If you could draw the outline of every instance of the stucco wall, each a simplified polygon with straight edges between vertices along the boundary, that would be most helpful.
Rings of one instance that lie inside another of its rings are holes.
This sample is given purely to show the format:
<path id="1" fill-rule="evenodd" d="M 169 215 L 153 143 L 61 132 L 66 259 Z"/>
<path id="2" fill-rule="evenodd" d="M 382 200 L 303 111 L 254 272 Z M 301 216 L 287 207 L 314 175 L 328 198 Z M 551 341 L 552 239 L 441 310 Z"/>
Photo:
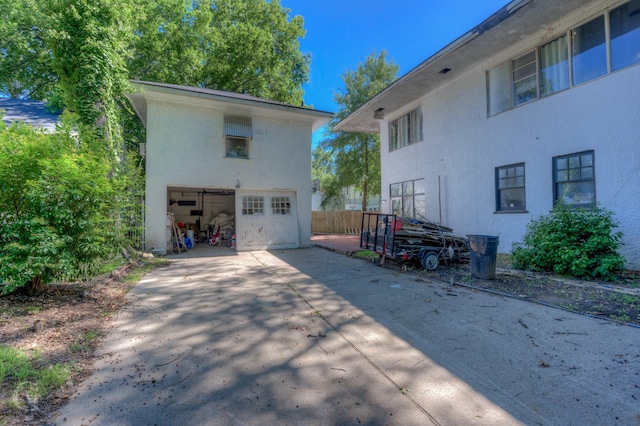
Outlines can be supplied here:
<path id="1" fill-rule="evenodd" d="M 147 175 L 146 188 L 147 218 L 146 249 L 165 251 L 165 218 L 167 207 L 167 186 L 234 188 L 239 181 L 242 191 L 282 189 L 293 191 L 296 195 L 299 241 L 301 246 L 309 246 L 311 231 L 311 196 L 310 179 L 311 157 L 311 123 L 270 117 L 264 114 L 249 111 L 244 113 L 252 116 L 253 138 L 251 142 L 249 159 L 227 158 L 223 136 L 224 110 L 148 99 L 147 128 Z M 237 220 L 242 220 L 238 214 Z"/>
<path id="2" fill-rule="evenodd" d="M 381 123 L 383 198 L 389 199 L 389 184 L 412 179 L 425 178 L 427 190 L 427 214 L 429 218 L 441 221 L 459 233 L 500 235 L 499 252 L 509 252 L 514 241 L 521 241 L 528 221 L 540 215 L 548 213 L 553 204 L 552 157 L 594 149 L 597 203 L 613 211 L 624 235 L 623 252 L 630 268 L 640 269 L 640 104 L 640 65 L 629 68 L 488 118 L 485 73 L 495 61 L 482 64 L 421 100 L 424 118 L 424 142 L 388 153 L 387 121 Z M 526 170 L 526 213 L 495 213 L 495 167 L 524 162 Z M 392 119 L 413 109 L 409 107 L 388 117 Z M 389 203 L 384 203 L 383 210 L 389 212 Z"/>

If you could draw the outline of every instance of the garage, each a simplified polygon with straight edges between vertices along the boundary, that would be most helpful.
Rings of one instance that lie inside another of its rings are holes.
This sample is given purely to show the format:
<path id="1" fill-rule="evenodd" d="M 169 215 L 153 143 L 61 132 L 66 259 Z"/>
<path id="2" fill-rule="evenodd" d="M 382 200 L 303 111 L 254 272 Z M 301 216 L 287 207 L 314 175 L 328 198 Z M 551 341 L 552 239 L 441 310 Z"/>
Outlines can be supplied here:
<path id="1" fill-rule="evenodd" d="M 183 236 L 188 237 L 194 245 L 203 244 L 237 248 L 239 250 L 253 250 L 279 248 L 291 248 L 300 247 L 297 205 L 295 191 L 279 190 L 250 190 L 215 188 L 169 187 L 167 191 L 167 211 L 173 218 Z M 170 228 L 167 233 L 167 247 L 175 247 L 176 242 Z"/>

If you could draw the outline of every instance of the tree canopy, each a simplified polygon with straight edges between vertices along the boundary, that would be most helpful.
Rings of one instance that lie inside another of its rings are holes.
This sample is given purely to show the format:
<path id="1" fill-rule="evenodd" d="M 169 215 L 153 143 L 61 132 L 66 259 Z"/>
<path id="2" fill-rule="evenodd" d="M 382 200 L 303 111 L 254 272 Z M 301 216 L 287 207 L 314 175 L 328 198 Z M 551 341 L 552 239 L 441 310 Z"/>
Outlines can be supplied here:
<path id="1" fill-rule="evenodd" d="M 395 80 L 398 72 L 398 66 L 392 62 L 387 61 L 386 52 L 382 50 L 380 54 L 373 53 L 353 71 L 348 71 L 341 77 L 346 87 L 335 94 L 334 98 L 340 107 L 334 118 L 329 123 L 326 138 L 320 145 L 322 149 L 329 152 L 334 163 L 336 173 L 322 183 L 326 202 L 338 196 L 343 187 L 354 186 L 363 192 L 362 210 L 366 210 L 368 195 L 373 194 L 380 194 L 380 148 L 379 135 L 375 134 L 336 131 L 335 126 L 342 120 L 372 97 L 381 91 Z"/>
<path id="2" fill-rule="evenodd" d="M 303 19 L 299 16 L 289 17 L 289 10 L 281 6 L 278 0 L 57 0 L 0 0 L 3 18 L 0 22 L 0 92 L 8 96 L 52 100 L 78 114 L 83 124 L 96 128 L 98 134 L 108 141 L 117 136 L 121 115 L 129 106 L 123 97 L 130 79 L 194 86 L 245 93 L 262 98 L 298 105 L 302 104 L 303 94 L 302 86 L 308 79 L 310 57 L 300 52 L 299 39 L 304 37 Z"/>

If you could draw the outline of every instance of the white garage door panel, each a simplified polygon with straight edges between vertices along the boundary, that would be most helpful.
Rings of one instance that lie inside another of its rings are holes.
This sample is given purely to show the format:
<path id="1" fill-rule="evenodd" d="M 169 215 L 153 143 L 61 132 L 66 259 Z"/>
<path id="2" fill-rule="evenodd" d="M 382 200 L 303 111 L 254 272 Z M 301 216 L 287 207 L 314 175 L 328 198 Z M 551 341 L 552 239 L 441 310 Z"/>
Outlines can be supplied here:
<path id="1" fill-rule="evenodd" d="M 236 210 L 237 214 L 236 231 L 236 242 L 238 251 L 286 248 L 299 248 L 299 236 L 297 210 L 295 192 L 289 191 L 254 191 L 248 190 L 236 194 Z M 243 196 L 262 196 L 264 200 L 263 214 L 248 215 L 242 214 Z M 274 213 L 272 209 L 272 197 L 288 197 L 290 204 L 290 214 Z"/>

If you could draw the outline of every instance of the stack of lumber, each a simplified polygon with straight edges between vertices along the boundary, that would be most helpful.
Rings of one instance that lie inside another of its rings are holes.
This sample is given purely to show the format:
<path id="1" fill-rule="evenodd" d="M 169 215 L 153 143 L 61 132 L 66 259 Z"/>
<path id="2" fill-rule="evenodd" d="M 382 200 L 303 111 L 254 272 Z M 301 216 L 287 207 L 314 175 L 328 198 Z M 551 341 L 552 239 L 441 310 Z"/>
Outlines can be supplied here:
<path id="1" fill-rule="evenodd" d="M 454 233 L 452 229 L 428 220 L 418 220 L 398 217 L 393 227 L 394 232 L 393 237 L 395 251 L 403 251 L 412 256 L 417 256 L 420 250 L 424 248 L 428 250 L 436 252 L 441 259 L 446 260 L 463 260 L 469 258 L 469 252 L 467 238 Z"/>

